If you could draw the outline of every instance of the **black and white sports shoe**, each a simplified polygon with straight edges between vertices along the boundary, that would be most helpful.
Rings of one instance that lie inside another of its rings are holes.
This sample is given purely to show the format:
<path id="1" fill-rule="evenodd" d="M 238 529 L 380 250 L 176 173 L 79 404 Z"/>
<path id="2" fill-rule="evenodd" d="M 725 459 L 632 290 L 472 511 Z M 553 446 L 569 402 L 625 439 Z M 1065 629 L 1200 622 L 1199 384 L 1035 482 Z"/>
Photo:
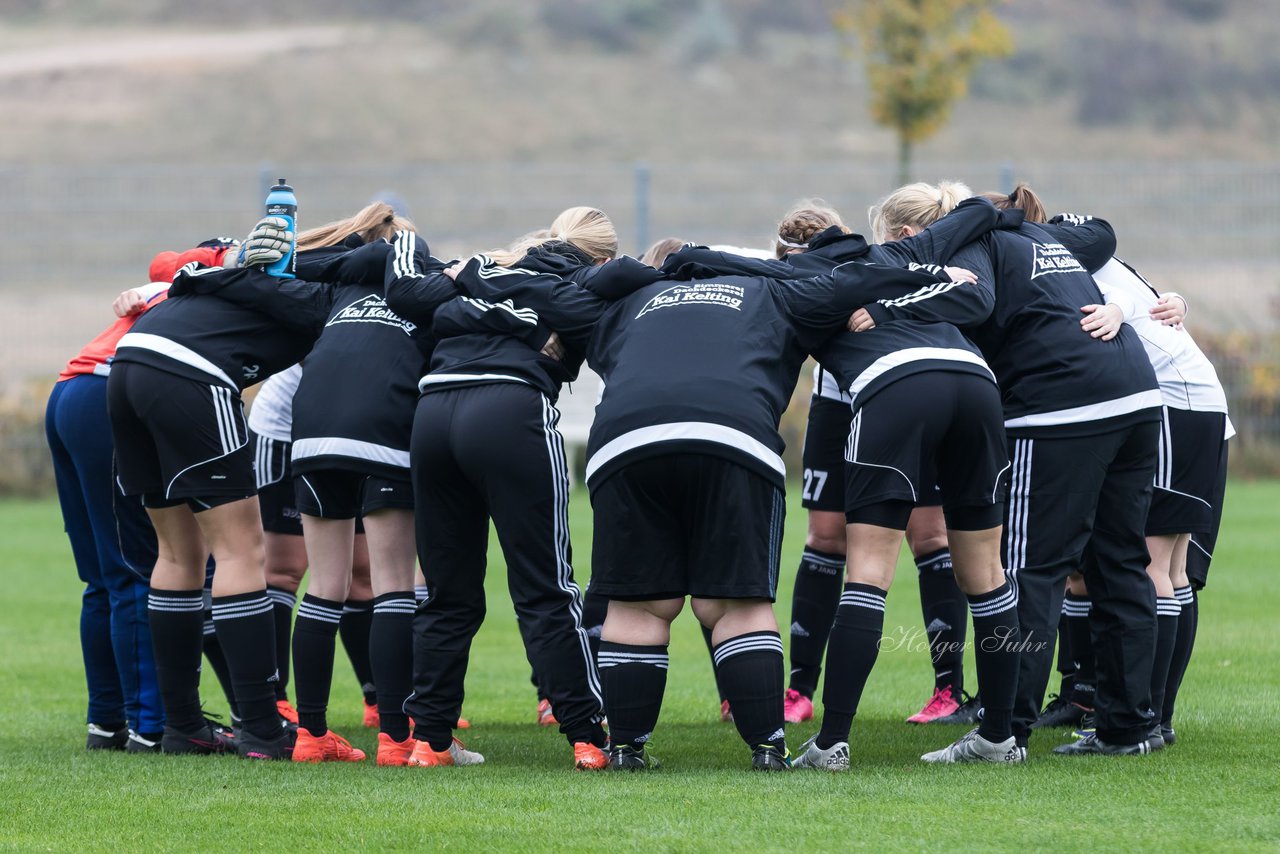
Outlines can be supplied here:
<path id="1" fill-rule="evenodd" d="M 1174 730 L 1171 726 L 1167 726 L 1162 724 L 1160 728 L 1160 733 L 1167 747 L 1176 743 L 1176 735 Z"/>
<path id="2" fill-rule="evenodd" d="M 184 731 L 166 724 L 161 741 L 161 751 L 166 754 L 186 754 L 203 755 L 229 753 L 237 750 L 233 733 L 214 720 L 206 718 L 203 726 L 191 731 Z"/>
<path id="3" fill-rule="evenodd" d="M 627 771 L 631 772 L 657 769 L 661 766 L 659 760 L 643 748 L 637 749 L 630 745 L 621 745 L 608 750 L 608 770 L 615 771 Z"/>
<path id="4" fill-rule="evenodd" d="M 982 709 L 981 701 L 978 696 L 970 696 L 962 691 L 963 701 L 955 711 L 947 715 L 933 719 L 930 723 L 945 724 L 973 725 L 980 721 Z"/>
<path id="5" fill-rule="evenodd" d="M 1066 727 L 1074 727 L 1079 726 L 1089 710 L 1058 694 L 1052 694 L 1048 703 L 1034 722 L 1030 725 L 1031 729 Z"/>
<path id="6" fill-rule="evenodd" d="M 790 771 L 792 767 L 791 756 L 789 750 L 784 752 L 779 750 L 771 744 L 762 744 L 754 748 L 752 755 L 752 770 L 759 771 Z"/>
<path id="7" fill-rule="evenodd" d="M 160 753 L 162 737 L 149 738 L 131 729 L 128 734 L 128 742 L 126 750 L 130 753 Z"/>
<path id="8" fill-rule="evenodd" d="M 123 726 L 116 730 L 102 727 L 94 723 L 89 723 L 87 729 L 86 750 L 124 750 L 128 739 L 129 732 L 128 728 Z"/>
<path id="9" fill-rule="evenodd" d="M 1159 748 L 1154 747 L 1150 739 L 1145 739 L 1139 743 L 1115 745 L 1104 742 L 1097 737 L 1096 733 L 1092 733 L 1074 742 L 1058 746 L 1052 751 L 1056 754 L 1073 756 L 1090 755 L 1143 755 L 1148 754 Z"/>

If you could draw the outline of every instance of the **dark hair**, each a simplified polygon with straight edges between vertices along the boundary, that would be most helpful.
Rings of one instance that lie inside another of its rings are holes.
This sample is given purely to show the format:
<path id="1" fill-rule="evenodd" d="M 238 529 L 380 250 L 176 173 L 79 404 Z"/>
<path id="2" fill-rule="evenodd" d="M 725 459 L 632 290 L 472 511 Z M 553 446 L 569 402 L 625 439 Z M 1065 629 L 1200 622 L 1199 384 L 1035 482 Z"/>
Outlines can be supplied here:
<path id="1" fill-rule="evenodd" d="M 1003 210 L 1010 209 L 1021 209 L 1024 213 L 1027 222 L 1044 222 L 1048 220 L 1046 209 L 1039 197 L 1026 182 L 1018 182 L 1013 191 L 1008 194 L 996 192 L 988 192 L 981 195 L 993 203 L 997 209 Z"/>

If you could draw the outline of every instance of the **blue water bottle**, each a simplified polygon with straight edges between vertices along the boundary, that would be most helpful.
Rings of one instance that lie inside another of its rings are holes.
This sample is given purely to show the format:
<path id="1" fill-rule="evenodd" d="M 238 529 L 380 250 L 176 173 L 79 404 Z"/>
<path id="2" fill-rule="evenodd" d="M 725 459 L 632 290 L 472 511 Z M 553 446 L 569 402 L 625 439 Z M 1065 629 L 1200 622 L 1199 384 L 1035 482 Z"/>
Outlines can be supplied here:
<path id="1" fill-rule="evenodd" d="M 286 184 L 285 179 L 281 178 L 276 185 L 272 187 L 266 199 L 265 206 L 266 215 L 287 219 L 289 224 L 288 228 L 295 236 L 286 255 L 278 261 L 266 267 L 264 271 L 271 275 L 282 278 L 295 278 L 296 237 L 296 223 L 297 201 L 292 187 Z"/>

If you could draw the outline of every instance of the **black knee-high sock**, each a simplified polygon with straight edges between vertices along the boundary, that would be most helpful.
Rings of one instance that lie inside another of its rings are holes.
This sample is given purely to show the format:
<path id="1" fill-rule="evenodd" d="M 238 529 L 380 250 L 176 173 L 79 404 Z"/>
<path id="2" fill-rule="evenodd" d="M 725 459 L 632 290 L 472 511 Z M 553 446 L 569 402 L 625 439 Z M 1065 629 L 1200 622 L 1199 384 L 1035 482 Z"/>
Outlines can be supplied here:
<path id="1" fill-rule="evenodd" d="M 1096 687 L 1096 660 L 1091 635 L 1090 624 L 1091 601 L 1088 596 L 1066 592 L 1063 606 L 1066 617 L 1069 642 L 1076 670 L 1070 700 L 1085 709 L 1092 710 L 1094 706 L 1094 695 Z"/>
<path id="2" fill-rule="evenodd" d="M 820 675 L 822 662 L 840 594 L 844 576 L 844 556 L 819 551 L 806 546 L 803 552 L 795 580 L 791 613 L 790 640 L 790 666 L 789 687 L 810 699 L 815 695 Z"/>
<path id="3" fill-rule="evenodd" d="M 293 633 L 293 648 L 296 706 L 299 717 L 299 727 L 308 730 L 312 735 L 323 736 L 327 731 L 327 709 L 331 688 L 336 638 L 340 622 L 344 617 L 343 603 L 306 594 L 299 606 Z"/>
<path id="4" fill-rule="evenodd" d="M 413 653 L 412 626 L 416 605 L 412 590 L 384 593 L 374 599 L 372 627 L 370 634 L 370 660 L 376 687 L 381 730 L 398 743 L 409 737 L 409 722 L 403 707 L 412 689 Z"/>
<path id="5" fill-rule="evenodd" d="M 214 624 L 212 618 L 211 610 L 207 608 L 202 612 L 203 628 L 203 653 L 212 668 L 226 699 L 233 721 L 238 720 L 239 715 L 232 686 L 230 672 L 225 655 L 218 641 Z"/>
<path id="6" fill-rule="evenodd" d="M 275 686 L 276 700 L 287 700 L 288 696 L 290 646 L 293 612 L 297 599 L 295 594 L 282 588 L 267 585 L 267 595 L 273 605 L 273 618 L 275 630 L 275 640 L 276 658 L 279 670 L 279 679 Z"/>
<path id="7" fill-rule="evenodd" d="M 213 596 L 212 613 L 219 642 L 226 656 L 242 727 L 259 738 L 274 739 L 281 735 L 281 724 L 277 709 L 274 684 L 279 678 L 275 658 L 275 631 L 272 604 L 264 589 L 230 596 Z"/>
<path id="8" fill-rule="evenodd" d="M 192 731 L 202 726 L 204 721 L 199 692 L 199 676 L 203 629 L 203 590 L 165 590 L 152 587 L 148 597 L 148 615 L 152 637 L 157 679 L 165 711 L 167 725 L 181 731 Z"/>
<path id="9" fill-rule="evenodd" d="M 1156 649 L 1151 678 L 1151 696 L 1152 708 L 1157 723 L 1163 719 L 1163 706 L 1167 682 L 1176 645 L 1181 609 L 1178 599 L 1174 597 L 1157 597 L 1157 628 Z"/>
<path id="10" fill-rule="evenodd" d="M 727 699 L 723 686 L 721 683 L 718 670 L 715 665 L 714 656 L 714 645 L 712 639 L 712 630 L 704 625 L 700 625 L 700 629 L 704 640 L 705 645 L 712 663 L 713 671 L 713 678 L 716 683 L 719 698 L 722 703 Z"/>
<path id="11" fill-rule="evenodd" d="M 370 661 L 369 639 L 373 613 L 373 600 L 354 600 L 348 599 L 345 604 L 339 629 L 342 642 L 361 688 L 366 705 L 376 704 L 376 689 Z"/>
<path id="12" fill-rule="evenodd" d="M 856 583 L 846 583 L 835 617 L 828 646 L 827 669 L 823 692 L 823 722 L 816 743 L 820 749 L 828 749 L 838 742 L 847 741 L 853 717 L 856 713 L 863 690 L 876 661 L 883 632 L 886 591 L 871 585 Z"/>
<path id="13" fill-rule="evenodd" d="M 1075 672 L 1075 662 L 1072 653 L 1068 628 L 1067 601 L 1064 596 L 1062 609 L 1058 625 L 1057 644 L 1057 664 L 1056 668 L 1060 676 L 1059 696 L 1065 698 L 1069 697 L 1074 682 Z"/>
<path id="14" fill-rule="evenodd" d="M 768 744 L 785 753 L 783 694 L 784 690 L 784 663 L 782 643 L 778 632 L 761 631 L 739 635 L 717 644 L 712 652 L 719 683 L 733 711 L 734 723 L 744 741 L 753 748 Z"/>
<path id="15" fill-rule="evenodd" d="M 1198 616 L 1198 599 L 1190 585 L 1174 589 L 1175 596 L 1181 607 L 1173 657 L 1166 686 L 1161 714 L 1161 724 L 1166 727 L 1171 727 L 1176 699 L 1192 653 L 1196 631 Z"/>
<path id="16" fill-rule="evenodd" d="M 1007 580 L 1001 587 L 987 593 L 967 597 L 974 624 L 974 645 L 978 687 L 984 710 L 978 733 L 987 741 L 1002 742 L 1011 736 L 1011 718 L 1020 660 L 1019 644 L 1020 636 L 1016 595 Z"/>
<path id="17" fill-rule="evenodd" d="M 951 553 L 947 548 L 916 558 L 923 620 L 929 642 L 932 661 L 935 673 L 935 688 L 939 690 L 950 686 L 954 697 L 959 703 L 963 687 L 963 653 L 967 631 L 967 600 L 955 582 Z"/>
<path id="18" fill-rule="evenodd" d="M 628 745 L 641 750 L 649 740 L 658 720 L 666 684 L 668 664 L 668 647 L 664 645 L 633 645 L 601 640 L 598 661 L 599 674 L 604 688 L 605 712 L 609 720 L 610 736 L 614 745 Z"/>

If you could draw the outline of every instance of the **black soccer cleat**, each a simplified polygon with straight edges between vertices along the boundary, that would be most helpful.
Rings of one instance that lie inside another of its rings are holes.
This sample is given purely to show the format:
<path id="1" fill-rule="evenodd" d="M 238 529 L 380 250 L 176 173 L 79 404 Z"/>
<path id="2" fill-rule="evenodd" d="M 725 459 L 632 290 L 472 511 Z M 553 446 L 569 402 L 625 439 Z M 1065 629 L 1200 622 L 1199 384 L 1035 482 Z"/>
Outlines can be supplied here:
<path id="1" fill-rule="evenodd" d="M 633 772 L 658 769 L 661 764 L 656 757 L 646 752 L 643 748 L 637 749 L 630 745 L 620 745 L 609 750 L 607 768 L 611 771 L 622 771 Z"/>
<path id="2" fill-rule="evenodd" d="M 130 753 L 160 753 L 162 749 L 161 742 L 163 736 L 154 736 L 150 737 L 129 729 L 128 742 L 126 750 Z"/>
<path id="3" fill-rule="evenodd" d="M 1087 713 L 1091 711 L 1071 701 L 1062 695 L 1055 694 L 1050 697 L 1049 702 L 1034 722 L 1029 726 L 1033 729 L 1067 727 L 1076 727 L 1080 725 Z"/>
<path id="4" fill-rule="evenodd" d="M 975 725 L 980 721 L 981 717 L 982 706 L 980 698 L 976 696 L 971 696 L 961 691 L 963 701 L 955 711 L 947 715 L 933 719 L 930 723 L 943 724 Z"/>
<path id="5" fill-rule="evenodd" d="M 754 748 L 752 755 L 752 771 L 788 771 L 792 770 L 790 750 L 784 752 L 770 744 L 762 744 Z"/>
<path id="6" fill-rule="evenodd" d="M 1151 738 L 1132 744 L 1113 745 L 1102 741 L 1095 734 L 1090 734 L 1074 742 L 1055 747 L 1052 753 L 1072 756 L 1095 755 L 1143 755 L 1151 753 L 1163 747 L 1163 741 L 1158 747 L 1153 744 Z"/>
<path id="7" fill-rule="evenodd" d="M 280 735 L 272 739 L 263 739 L 244 729 L 240 729 L 235 732 L 235 750 L 241 758 L 257 760 L 291 760 L 296 734 L 286 729 L 281 731 Z"/>
<path id="8" fill-rule="evenodd" d="M 127 727 L 122 725 L 119 729 L 106 728 L 90 722 L 87 727 L 86 750 L 124 750 L 128 741 L 129 731 Z"/>
<path id="9" fill-rule="evenodd" d="M 235 752 L 236 748 L 235 738 L 231 731 L 224 727 L 216 721 L 206 718 L 202 726 L 192 731 L 184 731 L 166 724 L 161 740 L 161 752 L 173 755 L 200 755 L 219 754 Z"/>
<path id="10" fill-rule="evenodd" d="M 1160 733 L 1167 747 L 1176 743 L 1176 736 L 1174 730 L 1171 726 L 1161 725 L 1160 728 Z"/>

